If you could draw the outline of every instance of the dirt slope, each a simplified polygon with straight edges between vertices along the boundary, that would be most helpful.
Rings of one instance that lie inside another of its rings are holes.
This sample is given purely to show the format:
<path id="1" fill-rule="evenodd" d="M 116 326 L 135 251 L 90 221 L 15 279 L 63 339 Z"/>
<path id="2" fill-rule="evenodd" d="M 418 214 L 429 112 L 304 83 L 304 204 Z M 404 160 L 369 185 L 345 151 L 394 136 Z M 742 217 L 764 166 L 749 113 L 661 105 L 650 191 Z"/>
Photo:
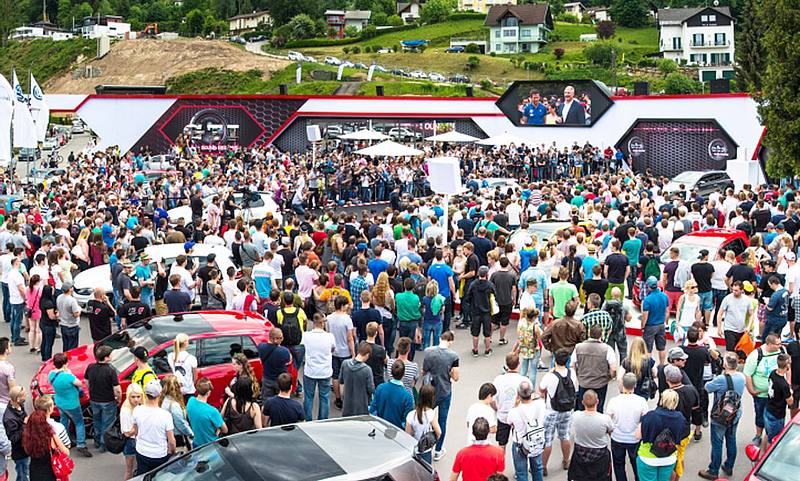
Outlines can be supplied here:
<path id="1" fill-rule="evenodd" d="M 163 85 L 167 78 L 207 67 L 223 67 L 231 70 L 244 71 L 257 68 L 267 74 L 285 67 L 290 62 L 254 54 L 224 41 L 216 41 L 183 38 L 175 40 L 162 40 L 148 39 L 120 41 L 114 44 L 109 52 L 104 58 L 87 63 L 101 71 L 100 77 L 73 79 L 71 71 L 50 80 L 43 88 L 49 93 L 77 94 L 94 93 L 94 87 L 99 84 L 114 85 Z"/>

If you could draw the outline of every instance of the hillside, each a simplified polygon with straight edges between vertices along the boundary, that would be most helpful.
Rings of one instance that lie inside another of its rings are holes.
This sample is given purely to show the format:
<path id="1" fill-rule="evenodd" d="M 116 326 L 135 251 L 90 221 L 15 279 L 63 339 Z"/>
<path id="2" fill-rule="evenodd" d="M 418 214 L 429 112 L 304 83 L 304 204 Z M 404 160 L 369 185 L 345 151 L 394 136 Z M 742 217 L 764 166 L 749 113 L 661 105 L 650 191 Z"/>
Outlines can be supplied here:
<path id="1" fill-rule="evenodd" d="M 208 68 L 223 68 L 234 72 L 260 71 L 267 78 L 274 72 L 282 69 L 290 63 L 286 60 L 282 60 L 256 55 L 228 42 L 181 38 L 176 40 L 134 40 L 117 42 L 112 46 L 111 51 L 103 58 L 85 63 L 100 71 L 100 76 L 93 78 L 74 78 L 69 71 L 49 80 L 43 87 L 46 93 L 93 93 L 95 85 L 102 84 L 163 85 L 169 78 Z"/>
<path id="2" fill-rule="evenodd" d="M 28 81 L 27 76 L 30 69 L 39 83 L 44 84 L 50 79 L 63 73 L 72 65 L 85 59 L 94 56 L 96 51 L 96 41 L 87 39 L 77 39 L 67 42 L 54 42 L 50 40 L 37 40 L 21 42 L 9 42 L 0 48 L 0 72 L 11 81 L 11 68 L 16 68 L 21 83 L 26 87 Z"/>

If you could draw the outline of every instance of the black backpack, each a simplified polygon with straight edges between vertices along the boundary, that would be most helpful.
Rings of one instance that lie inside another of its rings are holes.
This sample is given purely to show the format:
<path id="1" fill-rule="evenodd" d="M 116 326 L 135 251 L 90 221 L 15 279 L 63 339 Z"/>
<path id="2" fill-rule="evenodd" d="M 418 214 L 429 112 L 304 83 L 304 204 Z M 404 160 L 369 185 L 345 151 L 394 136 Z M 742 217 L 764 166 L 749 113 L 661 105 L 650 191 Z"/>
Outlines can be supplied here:
<path id="1" fill-rule="evenodd" d="M 623 310 L 623 306 L 621 302 L 617 301 L 607 301 L 603 307 L 603 311 L 604 309 L 609 314 L 612 320 L 612 331 L 615 333 L 620 332 L 624 327 Z"/>
<path id="2" fill-rule="evenodd" d="M 731 426 L 735 420 L 741 407 L 741 396 L 735 391 L 731 376 L 729 374 L 725 374 L 727 385 L 727 389 L 716 404 L 711 414 L 711 419 L 716 422 L 725 426 Z"/>
<path id="3" fill-rule="evenodd" d="M 283 308 L 278 312 L 282 312 L 282 320 L 280 327 L 284 336 L 283 346 L 295 346 L 300 344 L 302 340 L 302 329 L 300 328 L 299 317 L 299 308 L 295 308 L 294 312 L 290 313 Z"/>
<path id="4" fill-rule="evenodd" d="M 119 416 L 117 416 L 114 422 L 107 428 L 103 434 L 104 442 L 107 450 L 113 454 L 120 454 L 123 450 L 127 439 L 123 434 L 121 430 Z"/>
<path id="5" fill-rule="evenodd" d="M 562 376 L 555 370 L 552 372 L 558 377 L 558 384 L 555 393 L 551 399 L 551 405 L 552 409 L 558 412 L 567 412 L 572 410 L 575 408 L 576 400 L 576 391 L 568 368 L 566 376 Z"/>
<path id="6" fill-rule="evenodd" d="M 657 458 L 662 458 L 670 456 L 676 452 L 677 448 L 674 436 L 672 432 L 669 428 L 663 428 L 658 434 L 651 444 L 651 451 Z"/>

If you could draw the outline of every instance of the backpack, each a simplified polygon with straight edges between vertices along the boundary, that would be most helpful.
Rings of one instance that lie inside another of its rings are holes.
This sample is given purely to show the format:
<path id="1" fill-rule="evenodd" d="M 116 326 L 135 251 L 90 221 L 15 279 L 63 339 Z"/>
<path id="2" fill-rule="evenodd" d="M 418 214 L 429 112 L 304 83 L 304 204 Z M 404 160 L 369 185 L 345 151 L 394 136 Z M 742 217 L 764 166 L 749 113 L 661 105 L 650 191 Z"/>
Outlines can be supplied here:
<path id="1" fill-rule="evenodd" d="M 552 409 L 558 412 L 567 412 L 572 410 L 575 408 L 576 400 L 576 392 L 575 387 L 570 376 L 570 371 L 568 368 L 566 376 L 562 376 L 555 370 L 552 372 L 558 377 L 558 384 L 555 393 L 551 399 L 551 405 Z"/>
<path id="2" fill-rule="evenodd" d="M 642 278 L 645 280 L 652 276 L 658 279 L 661 277 L 661 271 L 658 259 L 655 255 L 649 256 L 644 269 Z"/>
<path id="3" fill-rule="evenodd" d="M 672 432 L 669 428 L 663 428 L 658 434 L 651 444 L 651 451 L 656 457 L 661 458 L 670 456 L 676 452 L 677 448 L 674 436 Z"/>
<path id="4" fill-rule="evenodd" d="M 284 335 L 284 340 L 283 345 L 288 346 L 292 346 L 299 345 L 302 340 L 302 332 L 299 321 L 299 308 L 295 308 L 294 312 L 290 313 L 283 309 L 279 311 L 282 315 L 282 320 L 280 327 Z"/>
<path id="5" fill-rule="evenodd" d="M 612 332 L 616 333 L 621 331 L 624 327 L 623 310 L 623 306 L 621 302 L 615 301 L 607 301 L 603 307 L 603 308 L 610 316 L 612 320 Z"/>
<path id="6" fill-rule="evenodd" d="M 735 391 L 731 376 L 729 374 L 725 374 L 727 389 L 716 404 L 711 414 L 711 420 L 725 426 L 731 426 L 737 417 L 738 412 L 741 407 L 741 396 Z"/>

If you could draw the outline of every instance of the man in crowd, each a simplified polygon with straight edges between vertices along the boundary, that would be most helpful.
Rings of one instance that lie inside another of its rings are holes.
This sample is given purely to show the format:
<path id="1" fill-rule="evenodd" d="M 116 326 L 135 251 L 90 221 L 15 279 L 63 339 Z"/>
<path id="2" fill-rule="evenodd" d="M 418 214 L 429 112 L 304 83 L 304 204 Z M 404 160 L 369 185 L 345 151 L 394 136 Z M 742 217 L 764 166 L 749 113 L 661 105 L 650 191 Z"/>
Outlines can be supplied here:
<path id="1" fill-rule="evenodd" d="M 64 282 L 62 285 L 62 294 L 57 297 L 57 307 L 60 327 L 61 331 L 63 347 L 62 351 L 65 352 L 77 348 L 79 344 L 80 321 L 81 309 L 77 301 L 73 295 L 73 286 L 71 282 Z"/>
<path id="2" fill-rule="evenodd" d="M 565 348 L 559 348 L 554 354 L 555 367 L 541 379 L 539 387 L 541 397 L 545 400 L 546 414 L 544 426 L 545 445 L 542 456 L 543 475 L 548 476 L 548 463 L 552 450 L 552 446 L 556 432 L 560 441 L 562 456 L 562 469 L 568 470 L 571 448 L 570 429 L 576 401 L 575 388 L 577 381 L 573 371 L 566 366 L 570 356 L 570 351 Z"/>
<path id="3" fill-rule="evenodd" d="M 452 398 L 452 381 L 459 381 L 459 357 L 451 348 L 454 342 L 454 335 L 452 331 L 442 332 L 438 346 L 432 346 L 426 349 L 423 365 L 423 377 L 428 376 L 435 388 L 435 400 L 438 411 L 438 419 L 441 430 L 441 435 L 437 441 L 433 457 L 434 461 L 441 459 L 445 453 L 443 446 L 445 438 L 447 421 Z"/>
<path id="4" fill-rule="evenodd" d="M 752 395 L 755 414 L 756 435 L 751 442 L 765 449 L 767 444 L 763 434 L 765 423 L 764 413 L 769 399 L 770 376 L 778 366 L 778 355 L 784 351 L 778 334 L 769 334 L 766 338 L 765 343 L 750 353 L 747 357 L 742 371 L 745 377 L 747 391 Z"/>
<path id="5" fill-rule="evenodd" d="M 147 382 L 144 388 L 144 403 L 134 408 L 132 415 L 132 430 L 124 434 L 130 438 L 136 437 L 139 442 L 136 443 L 136 475 L 143 475 L 167 462 L 176 449 L 176 442 L 174 434 L 174 426 L 172 416 L 169 412 L 161 408 L 159 404 L 159 398 L 162 390 L 160 380 L 154 379 Z"/>
<path id="6" fill-rule="evenodd" d="M 192 447 L 197 447 L 218 439 L 219 435 L 228 433 L 228 429 L 219 411 L 208 403 L 208 399 L 212 391 L 213 387 L 210 379 L 204 377 L 197 380 L 196 385 L 196 394 L 190 398 L 186 406 L 186 414 L 195 436 L 192 440 Z"/>
<path id="7" fill-rule="evenodd" d="M 291 362 L 291 354 L 289 350 L 282 345 L 283 339 L 283 333 L 281 329 L 273 326 L 269 333 L 269 342 L 259 344 L 257 348 L 262 365 L 261 395 L 263 404 L 269 398 L 279 393 L 277 379 L 280 374 L 288 372 L 288 366 Z"/>
<path id="8" fill-rule="evenodd" d="M 636 434 L 642 417 L 650 410 L 646 400 L 641 396 L 633 394 L 637 383 L 637 378 L 635 373 L 630 372 L 623 375 L 621 384 L 622 392 L 617 396 L 610 398 L 606 412 L 612 418 L 614 428 L 611 434 L 611 450 L 614 474 L 617 481 L 627 481 L 626 466 L 626 454 L 631 465 L 635 478 L 638 478 L 637 467 L 637 453 L 640 441 Z"/>
<path id="9" fill-rule="evenodd" d="M 742 282 L 737 280 L 731 284 L 731 293 L 726 296 L 722 301 L 717 315 L 716 324 L 718 331 L 723 330 L 724 334 L 726 351 L 733 351 L 746 330 L 746 320 L 751 318 L 754 314 L 753 305 L 750 298 L 744 295 Z"/>
<path id="10" fill-rule="evenodd" d="M 266 400 L 263 405 L 263 426 L 278 426 L 300 422 L 306 420 L 303 407 L 299 402 L 291 398 L 292 378 L 290 374 L 286 373 L 282 373 L 277 378 L 277 382 L 278 394 Z"/>
<path id="11" fill-rule="evenodd" d="M 484 356 L 489 356 L 493 353 L 491 347 L 491 338 L 492 334 L 491 319 L 492 308 L 491 296 L 495 296 L 495 288 L 488 280 L 488 268 L 484 265 L 478 269 L 478 279 L 471 283 L 464 296 L 462 304 L 466 311 L 470 312 L 471 325 L 470 326 L 473 347 L 472 352 L 473 357 L 479 356 L 478 346 L 479 336 L 482 332 L 484 339 Z"/>
<path id="12" fill-rule="evenodd" d="M 402 382 L 403 377 L 405 373 L 405 367 L 403 361 L 397 361 L 393 363 L 391 370 L 391 378 L 389 382 L 381 383 L 375 390 L 373 398 L 369 407 L 369 412 L 386 420 L 400 429 L 405 429 L 406 415 L 414 409 L 414 401 L 413 397 L 405 388 Z"/>
<path id="13" fill-rule="evenodd" d="M 342 364 L 339 376 L 339 383 L 345 386 L 342 393 L 343 400 L 342 416 L 352 416 L 368 414 L 371 397 L 375 389 L 373 379 L 372 371 L 366 363 L 371 353 L 371 346 L 365 342 L 359 345 L 355 358 L 346 359 Z"/>
<path id="14" fill-rule="evenodd" d="M 646 283 L 650 292 L 644 300 L 642 304 L 641 327 L 643 331 L 642 335 L 645 341 L 648 352 L 653 352 L 653 346 L 658 351 L 659 363 L 664 364 L 666 352 L 665 353 L 666 345 L 665 324 L 669 317 L 669 298 L 658 287 L 658 282 L 656 278 L 652 276 L 647 279 Z"/>
<path id="15" fill-rule="evenodd" d="M 519 356 L 516 353 L 512 352 L 507 354 L 505 360 L 506 372 L 496 377 L 492 383 L 496 389 L 497 393 L 494 398 L 497 409 L 497 431 L 496 438 L 497 442 L 504 451 L 510 438 L 511 425 L 508 421 L 508 412 L 516 405 L 517 399 L 517 392 L 521 383 L 527 379 L 527 378 L 519 374 L 520 364 Z"/>
<path id="16" fill-rule="evenodd" d="M 450 481 L 458 481 L 459 477 L 465 481 L 474 481 L 487 479 L 491 474 L 505 472 L 505 456 L 503 450 L 496 446 L 491 445 L 488 440 L 489 430 L 489 425 L 485 418 L 477 418 L 473 424 L 472 432 L 476 442 L 458 451 L 453 466 Z"/>
<path id="17" fill-rule="evenodd" d="M 96 362 L 87 367 L 84 376 L 88 391 L 92 416 L 95 445 L 101 453 L 105 451 L 104 432 L 114 421 L 117 415 L 117 407 L 122 394 L 119 382 L 119 371 L 110 363 L 111 359 L 112 347 L 105 345 L 101 345 L 94 350 Z"/>
<path id="18" fill-rule="evenodd" d="M 578 389 L 576 399 L 576 409 L 580 411 L 583 407 L 582 400 L 584 395 L 588 390 L 592 390 L 596 396 L 594 407 L 602 414 L 607 392 L 608 384 L 616 376 L 617 362 L 616 354 L 612 347 L 602 341 L 602 327 L 598 324 L 593 324 L 589 330 L 589 338 L 575 346 L 575 350 L 572 354 L 572 367 L 575 371 L 578 382 Z"/>
<path id="19" fill-rule="evenodd" d="M 306 360 L 303 372 L 304 400 L 304 418 L 309 421 L 313 420 L 312 411 L 315 394 L 318 390 L 318 414 L 317 419 L 322 420 L 329 418 L 331 382 L 333 373 L 332 364 L 335 347 L 335 340 L 333 335 L 325 330 L 326 320 L 324 315 L 316 313 L 313 319 L 313 329 L 309 332 L 305 333 L 303 342 L 306 350 Z"/>

